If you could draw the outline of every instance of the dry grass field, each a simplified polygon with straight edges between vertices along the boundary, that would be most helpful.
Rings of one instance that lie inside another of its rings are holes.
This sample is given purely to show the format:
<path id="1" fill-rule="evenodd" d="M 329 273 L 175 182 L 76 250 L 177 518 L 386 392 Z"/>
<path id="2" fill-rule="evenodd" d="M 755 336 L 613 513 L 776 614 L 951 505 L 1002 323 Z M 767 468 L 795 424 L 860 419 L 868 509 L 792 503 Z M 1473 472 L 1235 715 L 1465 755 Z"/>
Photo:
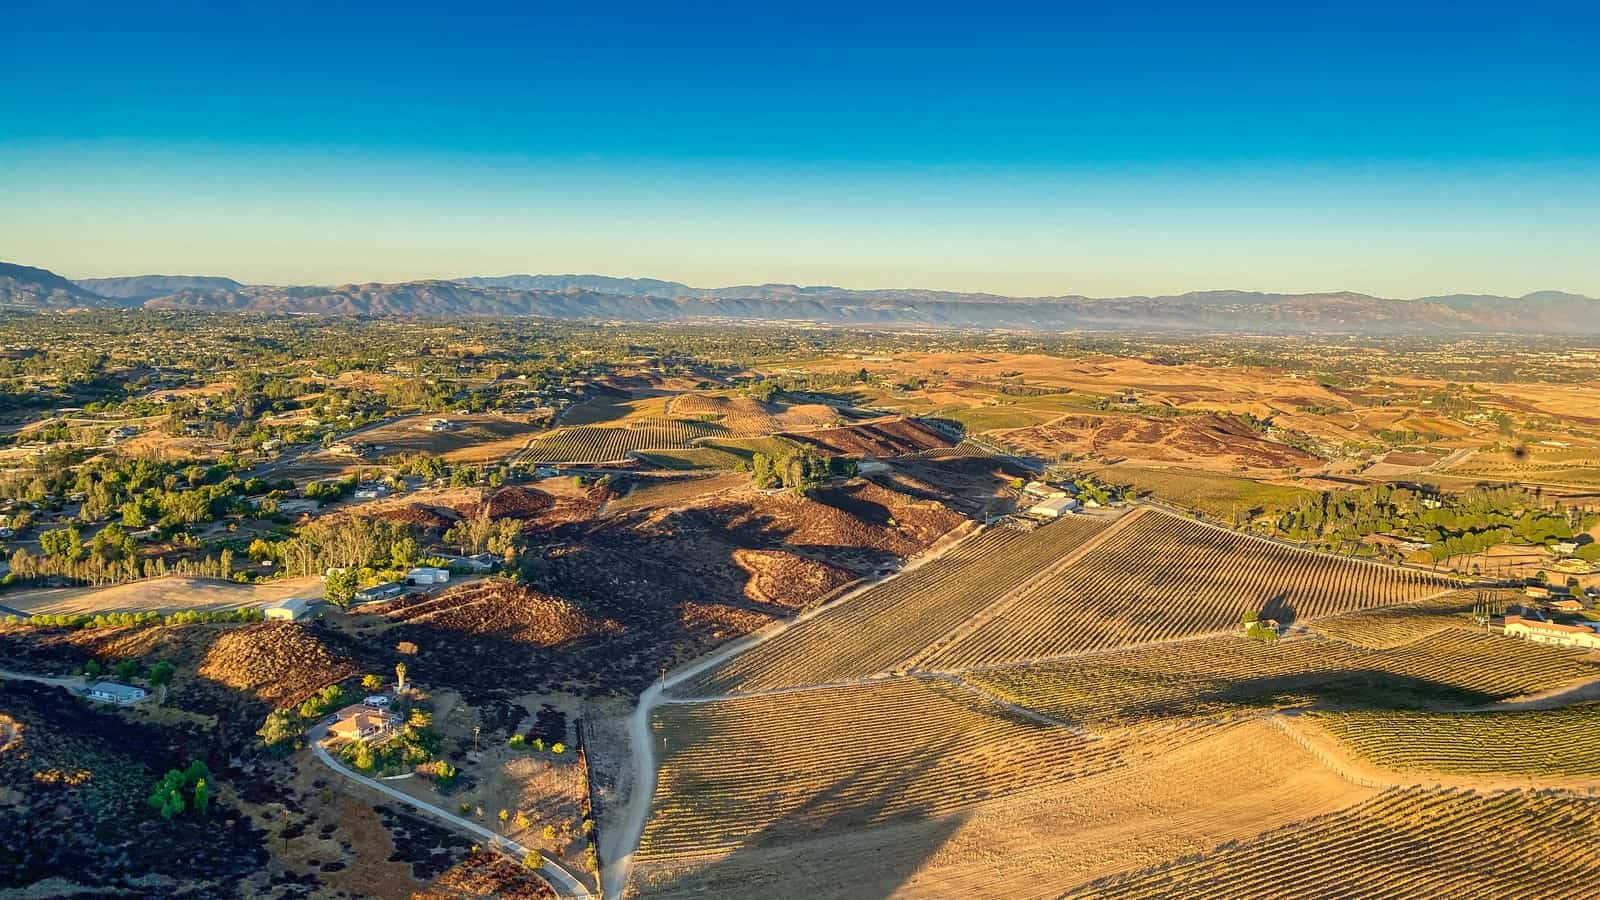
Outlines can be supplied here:
<path id="1" fill-rule="evenodd" d="M 184 610 L 226 610 L 255 606 L 289 597 L 322 597 L 322 584 L 318 576 L 274 580 L 248 584 L 201 577 L 165 576 L 98 588 L 62 588 L 21 591 L 0 595 L 0 603 L 30 615 L 85 614 L 156 611 L 166 613 Z"/>
<path id="2" fill-rule="evenodd" d="M 774 843 L 875 826 L 902 819 L 936 817 L 968 807 L 1153 759 L 1211 729 L 1199 726 L 1147 731 L 1137 736 L 1097 738 L 1021 716 L 954 683 L 936 679 L 895 678 L 848 686 L 665 706 L 657 711 L 654 728 L 661 769 L 653 809 L 638 852 L 645 859 L 722 854 L 752 842 Z"/>
<path id="3" fill-rule="evenodd" d="M 779 896 L 964 898 L 990 896 L 1013 898 L 1050 897 L 1100 877 L 1210 850 L 1220 844 L 1250 839 L 1263 830 L 1354 806 L 1376 793 L 1340 778 L 1275 729 L 1259 722 L 1181 735 L 1192 739 L 1164 746 L 1157 757 L 1131 760 L 1124 767 L 1050 780 L 1046 789 L 995 797 L 952 811 L 924 810 L 866 829 L 826 829 L 802 839 L 765 840 L 760 834 L 716 855 L 658 856 L 636 865 L 631 891 L 648 898 Z"/>

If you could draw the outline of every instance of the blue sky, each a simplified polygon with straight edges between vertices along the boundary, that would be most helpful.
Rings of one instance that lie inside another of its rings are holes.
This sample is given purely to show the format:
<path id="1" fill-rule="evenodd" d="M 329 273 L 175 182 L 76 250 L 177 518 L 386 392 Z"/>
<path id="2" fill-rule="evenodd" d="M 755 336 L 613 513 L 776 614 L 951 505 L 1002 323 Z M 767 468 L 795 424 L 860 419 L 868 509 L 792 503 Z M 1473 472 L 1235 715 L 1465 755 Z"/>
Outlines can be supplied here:
<path id="1" fill-rule="evenodd" d="M 319 282 L 572 270 L 665 277 L 703 285 L 765 281 L 992 290 L 1014 294 L 1163 292 L 1210 288 L 1353 289 L 1393 295 L 1556 288 L 1600 294 L 1600 17 L 1585 5 L 1347 4 L 1320 10 L 1285 4 L 971 6 L 532 4 L 450 11 L 410 4 L 309 6 L 24 4 L 8 12 L 8 55 L 0 71 L 0 257 L 80 276 L 158 271 L 225 274 L 256 281 Z"/>

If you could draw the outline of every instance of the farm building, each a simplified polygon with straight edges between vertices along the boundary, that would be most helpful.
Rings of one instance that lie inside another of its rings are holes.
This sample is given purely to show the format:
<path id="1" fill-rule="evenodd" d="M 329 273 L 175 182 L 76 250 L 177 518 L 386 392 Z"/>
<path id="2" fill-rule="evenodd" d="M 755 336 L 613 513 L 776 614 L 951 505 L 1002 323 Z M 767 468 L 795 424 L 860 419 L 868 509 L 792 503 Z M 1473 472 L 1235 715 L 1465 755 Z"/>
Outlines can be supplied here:
<path id="1" fill-rule="evenodd" d="M 1526 596 L 1536 599 L 1547 599 L 1552 595 L 1548 587 L 1537 585 L 1528 585 L 1524 590 Z"/>
<path id="2" fill-rule="evenodd" d="M 266 620 L 296 621 L 308 615 L 311 601 L 306 598 L 290 597 L 267 604 L 263 608 L 263 615 Z"/>
<path id="3" fill-rule="evenodd" d="M 1077 512 L 1082 506 L 1077 500 L 1066 497 L 1059 497 L 1044 500 L 1028 508 L 1027 513 L 1030 515 L 1054 519 Z"/>
<path id="4" fill-rule="evenodd" d="M 368 587 L 356 592 L 353 600 L 358 604 L 382 601 L 397 597 L 404 593 L 405 586 L 397 582 L 388 582 Z"/>
<path id="5" fill-rule="evenodd" d="M 1023 490 L 1026 494 L 1043 499 L 1055 499 L 1069 496 L 1069 491 L 1055 485 L 1039 481 L 1030 481 L 1024 485 Z"/>
<path id="6" fill-rule="evenodd" d="M 449 581 L 450 574 L 447 569 L 432 567 L 417 567 L 409 571 L 406 576 L 406 581 L 411 584 L 424 585 L 443 584 Z"/>
<path id="7" fill-rule="evenodd" d="M 100 682 L 87 689 L 86 694 L 92 700 L 120 705 L 129 705 L 139 702 L 147 696 L 147 692 L 142 688 L 111 682 Z"/>
<path id="8" fill-rule="evenodd" d="M 1538 643 L 1553 644 L 1558 646 L 1600 649 L 1600 632 L 1593 627 L 1577 625 L 1568 625 L 1529 619 L 1509 614 L 1505 619 L 1505 635 L 1522 638 Z"/>
<path id="9" fill-rule="evenodd" d="M 385 711 L 372 708 L 362 703 L 338 711 L 335 720 L 329 727 L 329 734 L 336 739 L 350 741 L 359 740 L 371 743 L 383 740 L 395 733 L 394 728 L 398 719 Z"/>
<path id="10" fill-rule="evenodd" d="M 1578 612 L 1584 610 L 1584 603 L 1574 598 L 1569 597 L 1561 599 L 1557 599 L 1551 602 L 1550 607 L 1551 609 L 1562 612 Z"/>

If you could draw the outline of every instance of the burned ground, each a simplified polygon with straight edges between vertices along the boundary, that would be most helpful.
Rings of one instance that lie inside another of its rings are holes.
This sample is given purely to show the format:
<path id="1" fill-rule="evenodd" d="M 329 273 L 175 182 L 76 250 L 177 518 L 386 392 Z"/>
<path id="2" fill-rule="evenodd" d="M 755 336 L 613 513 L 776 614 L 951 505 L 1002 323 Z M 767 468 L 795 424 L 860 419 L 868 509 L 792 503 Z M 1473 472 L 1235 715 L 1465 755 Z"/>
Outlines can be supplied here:
<path id="1" fill-rule="evenodd" d="M 60 689 L 26 682 L 0 681 L 0 712 L 21 725 L 22 738 L 0 756 L 0 830 L 9 852 L 0 855 L 0 884 L 20 887 L 56 878 L 70 881 L 76 890 L 93 889 L 98 896 L 230 896 L 236 879 L 263 866 L 267 857 L 261 835 L 219 794 L 203 816 L 192 812 L 165 822 L 145 802 L 156 780 L 166 771 L 206 757 L 208 735 L 197 729 L 163 727 L 131 721 L 87 705 Z M 59 879 L 50 890 L 68 891 Z"/>

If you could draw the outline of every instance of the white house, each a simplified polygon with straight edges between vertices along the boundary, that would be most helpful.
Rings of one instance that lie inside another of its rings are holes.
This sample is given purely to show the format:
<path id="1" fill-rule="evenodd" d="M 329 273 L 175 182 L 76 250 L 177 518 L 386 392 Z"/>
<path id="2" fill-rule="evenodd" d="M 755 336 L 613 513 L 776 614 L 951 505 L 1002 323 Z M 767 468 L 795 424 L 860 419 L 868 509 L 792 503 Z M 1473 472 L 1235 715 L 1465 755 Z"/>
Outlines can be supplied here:
<path id="1" fill-rule="evenodd" d="M 97 683 L 87 689 L 86 694 L 92 700 L 120 705 L 129 705 L 139 702 L 147 696 L 147 692 L 142 688 L 107 681 Z"/>
<path id="2" fill-rule="evenodd" d="M 1082 507 L 1076 499 L 1065 497 L 1059 497 L 1044 500 L 1028 508 L 1027 513 L 1034 516 L 1052 519 L 1075 513 Z"/>
<path id="3" fill-rule="evenodd" d="M 263 605 L 263 615 L 266 620 L 295 621 L 301 619 L 309 614 L 310 600 L 306 598 L 290 597 Z"/>
<path id="4" fill-rule="evenodd" d="M 1529 619 L 1509 614 L 1505 619 L 1504 633 L 1508 636 L 1519 637 L 1539 643 L 1553 644 L 1558 646 L 1600 649 L 1600 632 L 1596 628 L 1579 625 L 1566 625 Z M 1589 623 L 1591 627 L 1597 623 Z"/>
<path id="5" fill-rule="evenodd" d="M 446 569 L 431 567 L 417 567 L 409 571 L 406 576 L 406 582 L 417 585 L 430 585 L 448 583 L 451 573 Z"/>

